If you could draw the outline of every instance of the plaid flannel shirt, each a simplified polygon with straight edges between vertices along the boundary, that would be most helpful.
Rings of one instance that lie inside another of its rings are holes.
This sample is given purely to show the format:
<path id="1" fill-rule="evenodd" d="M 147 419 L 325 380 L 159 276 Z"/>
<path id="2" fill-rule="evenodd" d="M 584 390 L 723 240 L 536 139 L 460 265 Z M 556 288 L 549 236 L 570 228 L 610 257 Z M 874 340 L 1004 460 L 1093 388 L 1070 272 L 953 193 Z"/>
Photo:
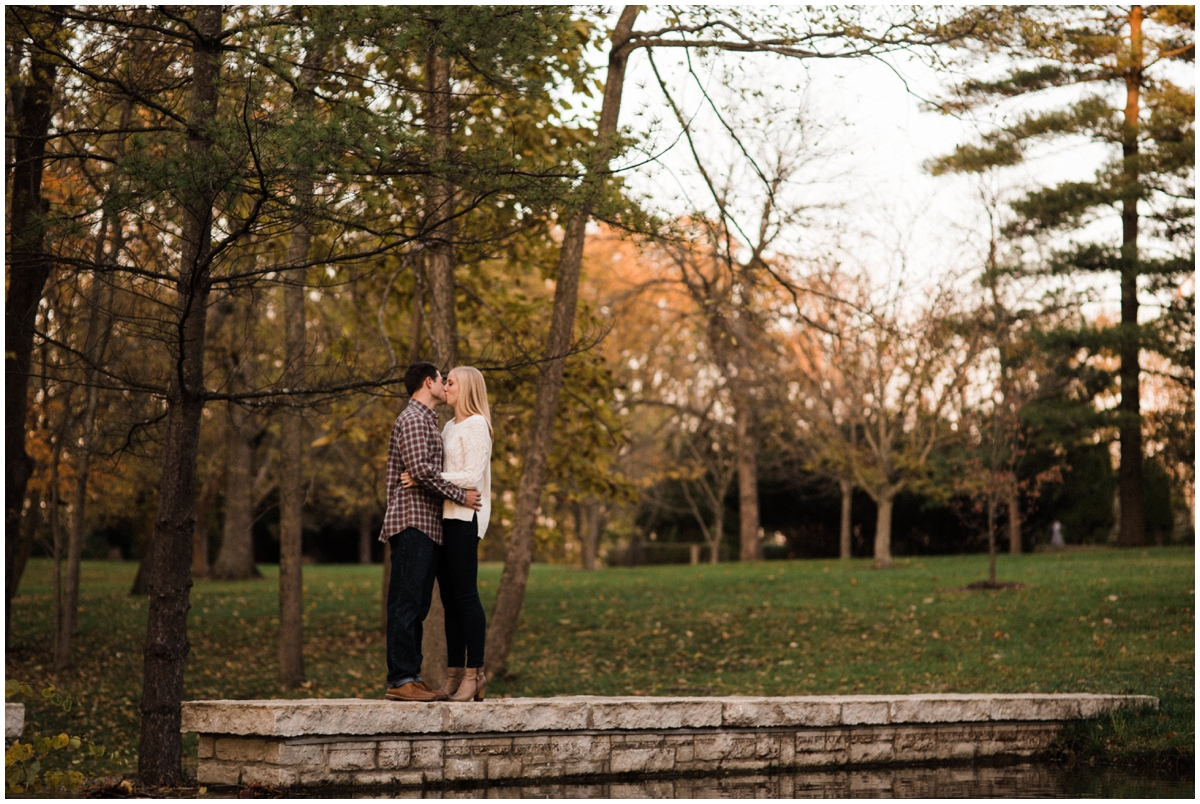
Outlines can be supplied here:
<path id="1" fill-rule="evenodd" d="M 410 527 L 420 530 L 438 544 L 442 544 L 442 521 L 443 499 L 448 498 L 465 505 L 466 497 L 464 490 L 442 479 L 443 461 L 443 441 L 437 426 L 437 413 L 418 401 L 412 399 L 403 412 L 397 417 L 390 438 L 386 468 L 387 507 L 379 540 L 385 542 L 392 536 Z M 418 485 L 405 489 L 401 484 L 400 475 L 406 470 Z"/>

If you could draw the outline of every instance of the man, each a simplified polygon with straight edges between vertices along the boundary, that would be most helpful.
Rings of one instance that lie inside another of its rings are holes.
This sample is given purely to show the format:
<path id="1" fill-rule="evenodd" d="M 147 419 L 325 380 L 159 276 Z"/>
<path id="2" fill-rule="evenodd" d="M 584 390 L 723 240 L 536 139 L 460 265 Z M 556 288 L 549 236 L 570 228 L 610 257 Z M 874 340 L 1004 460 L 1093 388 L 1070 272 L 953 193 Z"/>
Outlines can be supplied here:
<path id="1" fill-rule="evenodd" d="M 444 497 L 477 510 L 481 507 L 480 493 L 474 489 L 462 489 L 442 480 L 443 446 L 434 405 L 447 401 L 441 375 L 434 365 L 421 361 L 408 367 L 404 380 L 411 402 L 397 418 L 390 438 L 386 471 L 387 505 L 380 541 L 391 542 L 391 569 L 387 605 L 387 699 L 405 701 L 434 701 L 447 699 L 447 694 L 431 688 L 420 679 L 423 622 L 430 608 L 438 551 L 442 542 L 442 514 Z M 417 485 L 405 490 L 401 483 L 401 473 L 408 472 Z"/>

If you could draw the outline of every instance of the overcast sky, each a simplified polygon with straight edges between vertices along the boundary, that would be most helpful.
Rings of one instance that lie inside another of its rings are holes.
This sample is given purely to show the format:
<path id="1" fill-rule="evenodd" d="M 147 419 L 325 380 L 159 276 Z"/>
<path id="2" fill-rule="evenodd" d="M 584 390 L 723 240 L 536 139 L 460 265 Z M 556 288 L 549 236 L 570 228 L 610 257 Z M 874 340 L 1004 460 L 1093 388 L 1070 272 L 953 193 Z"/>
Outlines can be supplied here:
<path id="1" fill-rule="evenodd" d="M 705 93 L 719 106 L 736 101 L 722 88 L 725 81 L 763 91 L 763 98 L 740 107 L 728 120 L 749 141 L 757 136 L 792 148 L 800 163 L 787 198 L 809 212 L 780 242 L 779 249 L 802 257 L 831 253 L 845 263 L 882 275 L 902 271 L 910 284 L 937 281 L 948 274 L 978 273 L 987 237 L 977 180 L 964 177 L 931 177 L 923 164 L 988 129 L 995 115 L 963 120 L 923 110 L 921 101 L 944 90 L 951 78 L 901 54 L 887 60 L 797 61 L 761 55 L 722 55 L 705 63 L 694 57 L 690 76 L 680 49 L 655 53 L 655 62 L 685 117 L 694 122 L 696 150 L 718 177 L 730 176 L 746 202 L 741 216 L 750 225 L 763 195 L 749 165 L 706 102 Z M 695 170 L 693 158 L 654 75 L 646 51 L 637 51 L 630 60 L 620 124 L 640 133 L 653 132 L 645 143 L 653 161 L 638 153 L 627 157 L 626 182 L 655 209 L 676 216 L 704 205 L 708 193 Z M 1104 146 L 1078 141 L 1043 147 L 1024 165 L 1001 171 L 992 187 L 1010 195 L 1044 183 L 1090 178 L 1106 156 Z M 1111 243 L 1119 238 L 1119 220 L 1115 216 L 1089 233 Z M 779 114 L 755 121 L 753 105 L 787 107 L 795 116 Z M 1115 281 L 1098 283 L 1110 309 L 1120 293 Z M 1015 105 L 1002 113 L 1020 112 Z"/>

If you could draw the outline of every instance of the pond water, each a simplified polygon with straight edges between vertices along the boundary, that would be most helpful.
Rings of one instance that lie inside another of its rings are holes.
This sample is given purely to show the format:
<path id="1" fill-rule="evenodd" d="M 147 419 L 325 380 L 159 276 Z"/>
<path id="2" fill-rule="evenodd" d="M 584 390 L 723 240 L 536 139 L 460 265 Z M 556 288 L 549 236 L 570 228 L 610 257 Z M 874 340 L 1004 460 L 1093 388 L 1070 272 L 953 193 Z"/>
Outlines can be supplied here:
<path id="1" fill-rule="evenodd" d="M 413 789 L 372 792 L 324 789 L 308 791 L 312 797 L 400 798 L 985 798 L 1195 798 L 1194 776 L 1172 776 L 1112 767 L 1064 767 L 1048 764 L 1022 763 L 992 766 L 917 766 L 846 770 L 792 770 L 775 773 L 731 774 L 726 776 L 595 783 L 564 783 L 552 781 L 536 785 L 491 785 L 445 789 Z M 306 792 L 292 790 L 292 797 L 304 797 Z"/>

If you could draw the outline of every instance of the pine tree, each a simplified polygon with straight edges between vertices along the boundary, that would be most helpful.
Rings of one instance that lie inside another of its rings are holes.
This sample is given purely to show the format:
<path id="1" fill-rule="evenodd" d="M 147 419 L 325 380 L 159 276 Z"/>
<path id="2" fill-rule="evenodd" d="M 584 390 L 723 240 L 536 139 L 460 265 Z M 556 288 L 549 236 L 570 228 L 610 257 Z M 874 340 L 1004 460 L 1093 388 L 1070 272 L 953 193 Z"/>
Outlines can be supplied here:
<path id="1" fill-rule="evenodd" d="M 976 173 L 1023 163 L 1038 143 L 1083 137 L 1109 146 L 1111 158 L 1098 168 L 1093 178 L 1037 188 L 1012 204 L 1016 217 L 1009 235 L 1035 237 L 1065 236 L 1066 241 L 1045 268 L 1061 275 L 1116 274 L 1120 279 L 1121 313 L 1119 325 L 1096 329 L 1080 340 L 1093 353 L 1105 350 L 1119 355 L 1120 404 L 1112 419 L 1120 436 L 1120 544 L 1137 546 L 1145 542 L 1142 482 L 1143 439 L 1139 387 L 1141 350 L 1157 348 L 1170 335 L 1164 319 L 1138 324 L 1142 296 L 1167 290 L 1181 292 L 1180 283 L 1194 262 L 1194 91 L 1172 82 L 1173 64 L 1194 60 L 1194 6 L 1018 8 L 1003 16 L 988 40 L 983 54 L 1004 56 L 1006 72 L 995 80 L 967 79 L 938 107 L 946 113 L 960 113 L 1017 101 L 1036 100 L 1040 110 L 1027 112 L 931 164 L 932 173 Z M 1113 212 L 1120 216 L 1119 242 L 1085 242 L 1077 233 L 1094 221 L 1116 224 Z M 1064 101 L 1047 109 L 1044 100 Z"/>

